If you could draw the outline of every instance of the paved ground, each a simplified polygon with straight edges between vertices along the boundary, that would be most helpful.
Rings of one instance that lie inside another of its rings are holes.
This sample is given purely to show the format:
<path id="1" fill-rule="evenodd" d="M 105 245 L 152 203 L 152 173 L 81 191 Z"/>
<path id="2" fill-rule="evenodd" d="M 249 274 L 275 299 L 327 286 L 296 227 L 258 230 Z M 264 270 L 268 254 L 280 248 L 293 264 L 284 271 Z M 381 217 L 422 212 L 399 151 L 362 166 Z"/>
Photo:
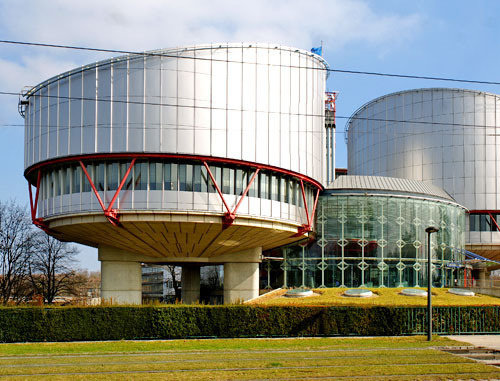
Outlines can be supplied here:
<path id="1" fill-rule="evenodd" d="M 480 346 L 493 349 L 500 350 L 500 335 L 455 335 L 451 336 L 445 336 L 453 340 L 459 341 L 476 346 Z"/>

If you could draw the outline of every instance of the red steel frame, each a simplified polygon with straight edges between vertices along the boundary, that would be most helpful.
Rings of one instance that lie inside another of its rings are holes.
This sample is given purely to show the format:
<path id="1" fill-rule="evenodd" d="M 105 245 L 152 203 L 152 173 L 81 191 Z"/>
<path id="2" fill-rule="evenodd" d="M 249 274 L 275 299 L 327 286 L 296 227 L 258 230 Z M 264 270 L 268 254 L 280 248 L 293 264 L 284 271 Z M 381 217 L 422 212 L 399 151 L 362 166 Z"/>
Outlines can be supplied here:
<path id="1" fill-rule="evenodd" d="M 85 166 L 80 159 L 79 163 L 81 167 L 93 190 L 100 205 L 103 210 L 105 216 L 112 225 L 116 226 L 120 226 L 119 219 L 118 211 L 112 208 L 117 198 L 125 183 L 127 178 L 131 171 L 136 161 L 136 158 L 134 158 L 128 168 L 121 181 L 119 186 L 114 195 L 107 208 L 105 206 Z"/>
<path id="2" fill-rule="evenodd" d="M 498 224 L 492 214 L 492 213 L 499 214 L 500 214 L 500 211 L 498 210 L 470 210 L 469 213 L 470 215 L 481 214 L 487 214 L 489 215 L 491 220 L 494 224 L 498 232 L 500 232 L 500 228 Z"/>
<path id="3" fill-rule="evenodd" d="M 42 218 L 37 218 L 36 214 L 38 206 L 41 172 L 43 168 L 50 165 L 74 162 L 78 162 L 84 173 L 103 211 L 104 215 L 110 223 L 117 227 L 121 226 L 119 219 L 119 210 L 113 207 L 137 159 L 168 158 L 201 161 L 206 169 L 209 176 L 226 210 L 222 220 L 223 229 L 228 228 L 235 220 L 237 211 L 260 170 L 269 170 L 300 179 L 301 190 L 307 222 L 298 228 L 298 232 L 293 236 L 300 236 L 312 231 L 315 213 L 320 192 L 323 188 L 320 183 L 308 177 L 298 173 L 277 167 L 233 159 L 222 158 L 194 155 L 164 154 L 111 154 L 82 155 L 55 159 L 36 164 L 25 171 L 25 176 L 28 180 L 31 214 L 33 223 L 44 231 L 49 232 L 50 230 Z M 82 160 L 111 159 L 126 159 L 132 157 L 132 161 L 122 179 L 118 188 L 108 206 L 106 207 Z M 227 203 L 219 186 L 210 168 L 208 163 L 219 163 L 246 166 L 256 169 L 240 198 L 232 210 Z M 317 190 L 311 214 L 310 215 L 305 193 L 304 181 L 314 186 Z M 36 193 L 34 203 L 29 175 L 37 172 Z"/>

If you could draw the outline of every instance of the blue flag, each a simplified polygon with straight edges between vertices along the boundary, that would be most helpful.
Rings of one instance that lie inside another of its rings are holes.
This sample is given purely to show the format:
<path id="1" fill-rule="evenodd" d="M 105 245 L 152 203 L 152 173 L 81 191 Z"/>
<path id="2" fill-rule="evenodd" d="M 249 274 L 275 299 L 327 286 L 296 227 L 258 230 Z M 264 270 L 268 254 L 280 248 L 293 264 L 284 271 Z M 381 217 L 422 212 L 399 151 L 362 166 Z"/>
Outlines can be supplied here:
<path id="1" fill-rule="evenodd" d="M 318 47 L 313 47 L 311 50 L 312 53 L 322 56 L 322 46 Z"/>

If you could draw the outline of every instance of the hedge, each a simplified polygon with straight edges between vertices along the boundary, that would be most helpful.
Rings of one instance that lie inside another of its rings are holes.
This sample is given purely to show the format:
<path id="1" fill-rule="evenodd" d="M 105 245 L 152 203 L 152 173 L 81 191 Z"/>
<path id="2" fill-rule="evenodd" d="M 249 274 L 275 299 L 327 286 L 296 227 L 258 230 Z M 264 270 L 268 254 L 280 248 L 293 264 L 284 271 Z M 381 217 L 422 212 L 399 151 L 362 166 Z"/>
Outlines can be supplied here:
<path id="1" fill-rule="evenodd" d="M 368 336 L 418 334 L 425 325 L 425 316 L 420 309 L 393 307 L 373 307 L 367 308 L 347 307 L 259 307 L 238 305 L 230 306 L 175 306 L 136 306 L 80 307 L 12 307 L 0 308 L 0 342 L 80 341 L 86 340 L 155 339 L 171 339 L 201 337 L 213 337 L 228 338 L 232 337 L 325 336 L 347 335 Z M 493 318 L 500 316 L 500 307 L 455 307 L 464 318 L 471 315 L 471 310 L 479 308 L 473 315 L 486 322 L 481 327 L 481 332 L 500 332 L 500 319 Z M 440 327 L 443 313 L 435 313 L 435 324 Z"/>

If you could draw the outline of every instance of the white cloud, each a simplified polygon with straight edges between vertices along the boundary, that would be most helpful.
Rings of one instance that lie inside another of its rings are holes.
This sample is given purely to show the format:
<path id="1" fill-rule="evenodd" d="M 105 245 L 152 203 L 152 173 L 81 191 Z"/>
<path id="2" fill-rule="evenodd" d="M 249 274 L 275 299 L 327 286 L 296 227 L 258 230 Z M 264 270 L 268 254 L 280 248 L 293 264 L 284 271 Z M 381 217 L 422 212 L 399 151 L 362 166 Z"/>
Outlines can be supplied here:
<path id="1" fill-rule="evenodd" d="M 386 50 L 410 37 L 420 24 L 419 15 L 382 14 L 362 0 L 320 0 L 307 2 L 302 0 L 277 1 L 257 0 L 248 2 L 221 0 L 208 1 L 204 0 L 171 1 L 159 0 L 140 1 L 124 0 L 90 0 L 82 1 L 52 0 L 42 1 L 28 0 L 21 2 L 3 2 L 0 6 L 0 23 L 3 37 L 17 40 L 131 50 L 145 50 L 199 43 L 237 41 L 272 42 L 307 49 L 318 44 L 322 39 L 326 50 L 338 52 L 350 44 L 366 44 L 380 46 Z M 54 49 L 19 47 L 15 49 L 10 47 L 11 57 L 0 57 L 0 86 L 9 90 L 19 89 L 25 85 L 37 83 L 60 72 L 110 55 Z"/>
<path id="2" fill-rule="evenodd" d="M 365 41 L 373 43 L 387 43 L 408 35 L 410 30 L 418 26 L 419 18 L 414 15 L 382 15 L 361 0 L 320 0 L 307 2 L 302 0 L 282 1 L 255 0 L 251 2 L 217 0 L 213 1 L 199 0 L 175 1 L 156 0 L 144 1 L 120 0 L 88 0 L 79 2 L 63 0 L 29 1 L 4 3 L 1 9 L 3 29 L 15 36 L 30 40 L 131 49 L 149 49 L 199 43 L 226 41 L 255 41 L 279 43 L 306 48 L 322 39 L 333 49 L 358 41 Z M 21 29 L 19 22 L 23 20 Z"/>

